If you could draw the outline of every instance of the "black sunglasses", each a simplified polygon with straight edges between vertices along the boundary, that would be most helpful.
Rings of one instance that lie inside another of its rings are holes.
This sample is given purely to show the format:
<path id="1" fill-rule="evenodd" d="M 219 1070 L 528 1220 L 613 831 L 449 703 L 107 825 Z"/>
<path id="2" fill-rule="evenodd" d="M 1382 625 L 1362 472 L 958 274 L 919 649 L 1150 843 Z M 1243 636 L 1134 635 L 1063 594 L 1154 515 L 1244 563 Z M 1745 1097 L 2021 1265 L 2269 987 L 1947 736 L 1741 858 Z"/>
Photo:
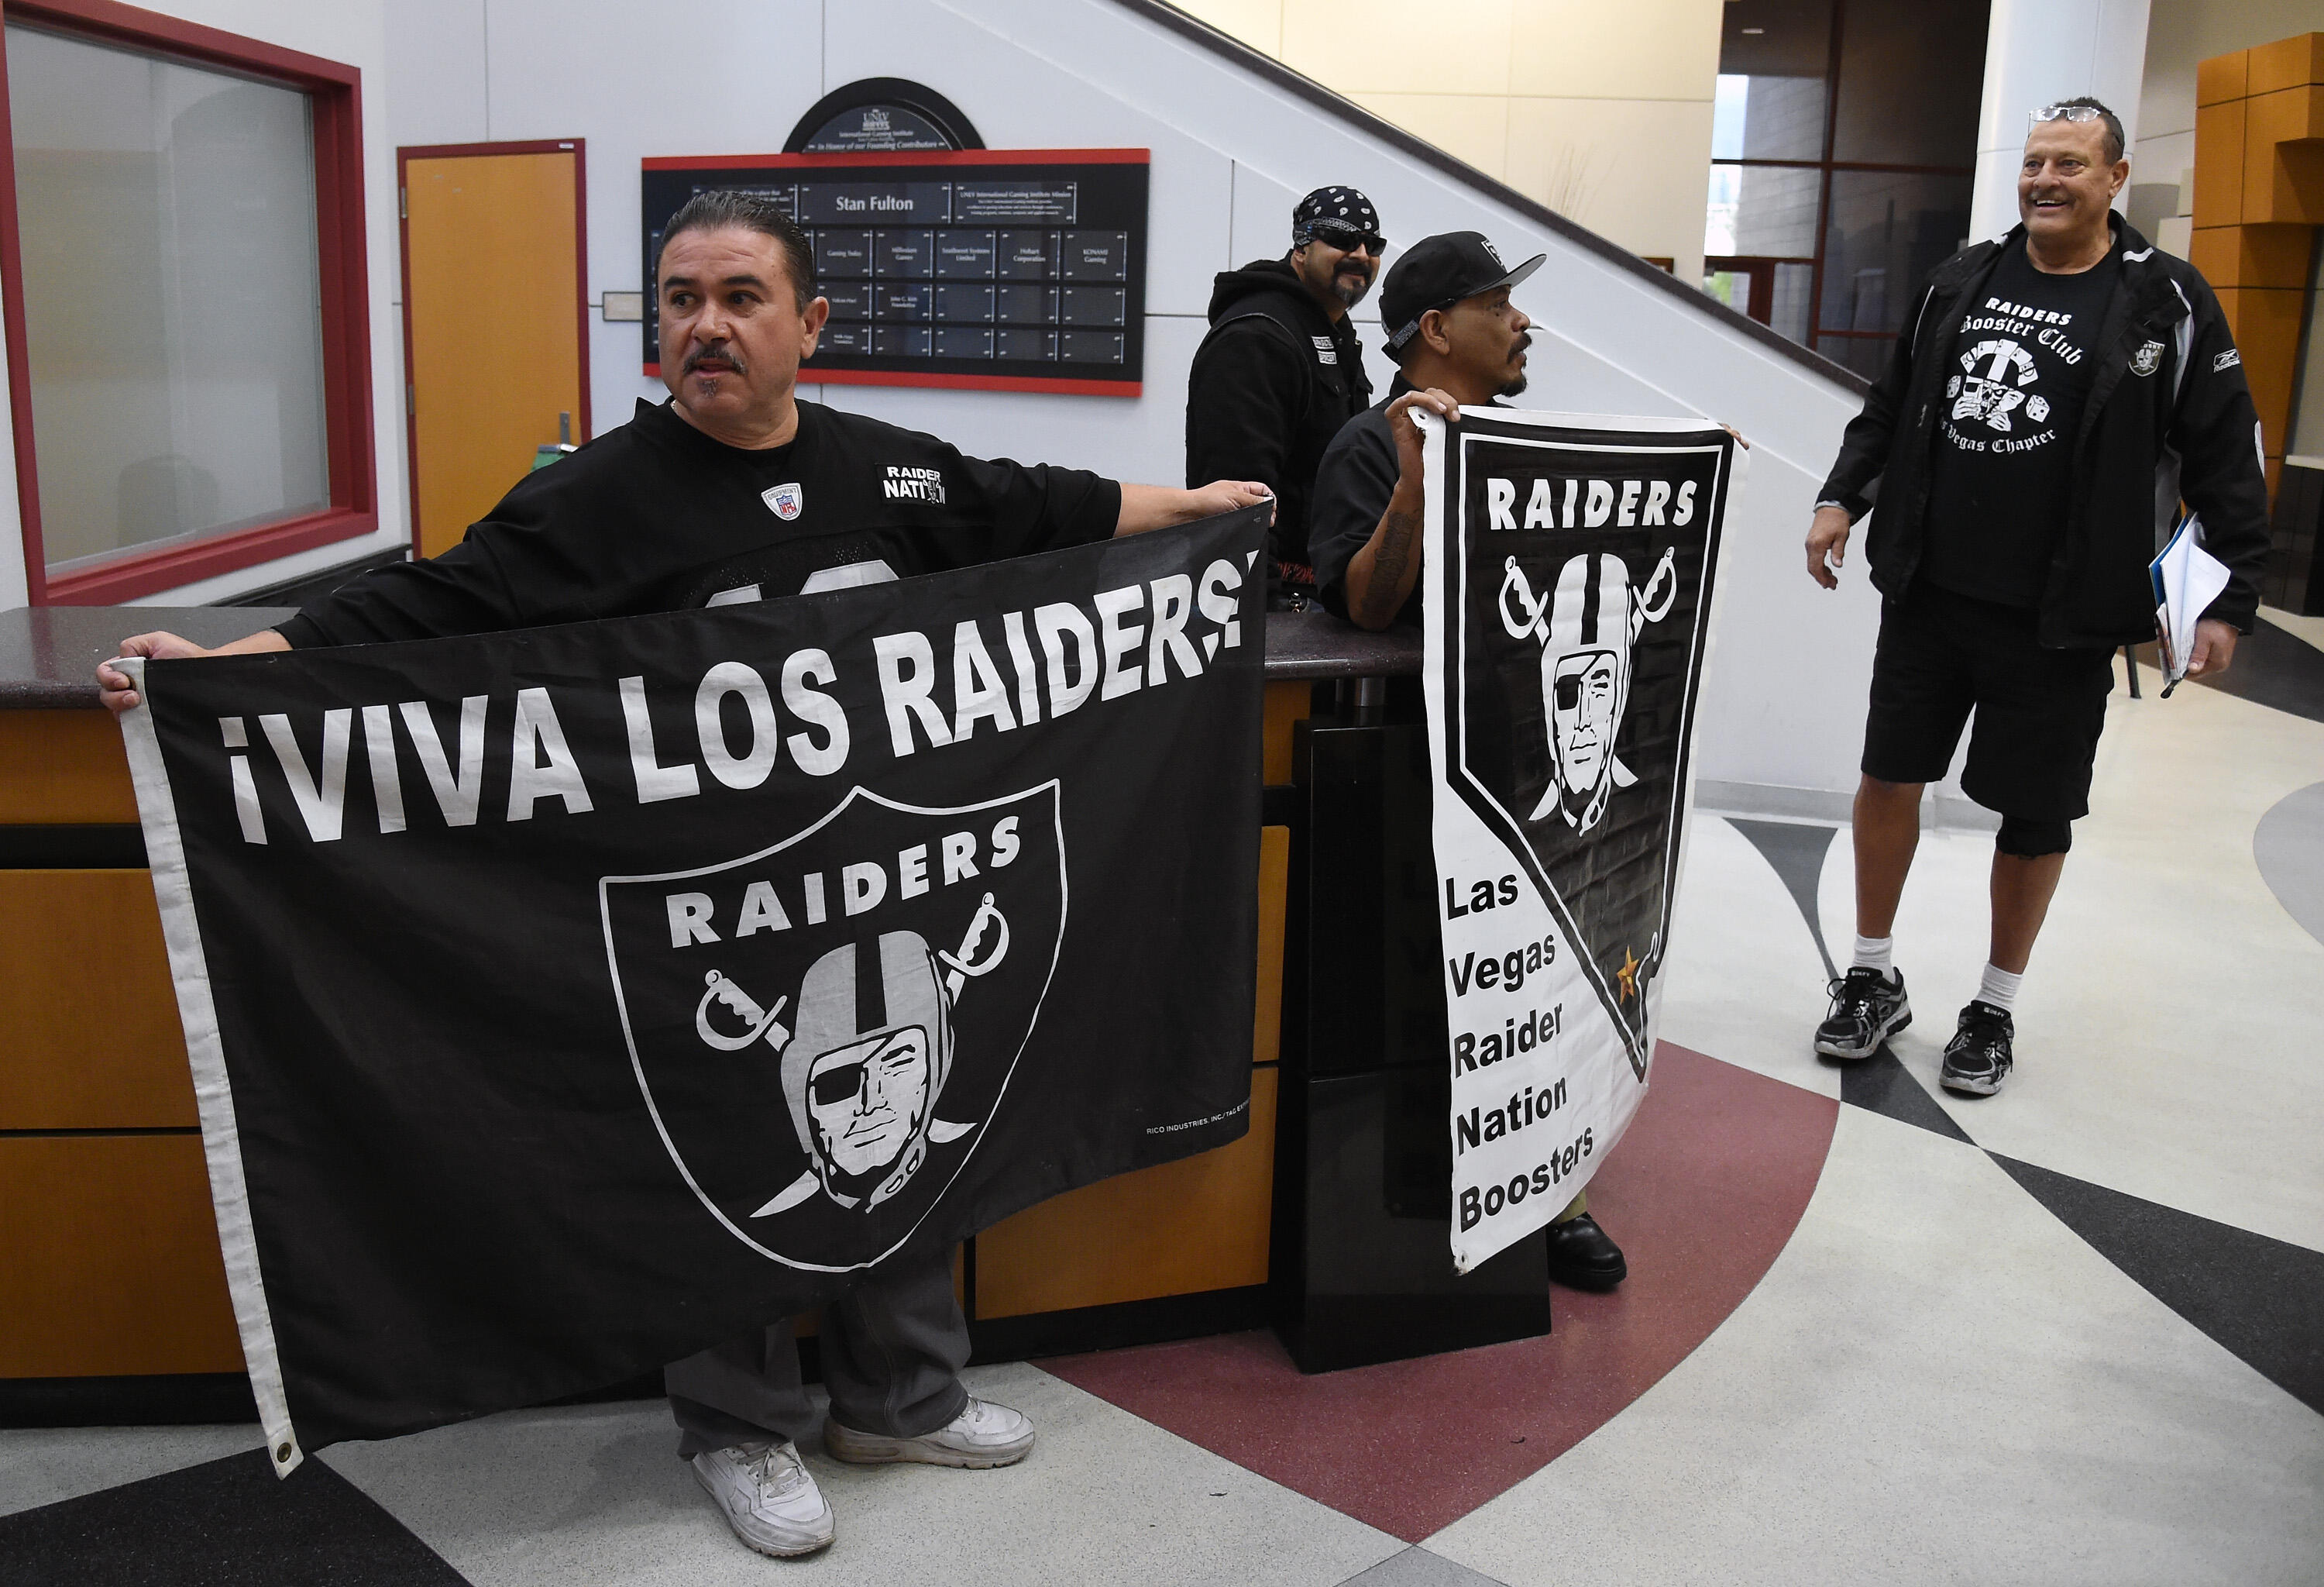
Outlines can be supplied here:
<path id="1" fill-rule="evenodd" d="M 1376 258 L 1383 254 L 1388 245 L 1385 237 L 1350 224 L 1334 220 L 1319 220 L 1310 223 L 1307 229 L 1310 237 L 1343 251 L 1353 252 L 1360 247 L 1368 251 Z"/>

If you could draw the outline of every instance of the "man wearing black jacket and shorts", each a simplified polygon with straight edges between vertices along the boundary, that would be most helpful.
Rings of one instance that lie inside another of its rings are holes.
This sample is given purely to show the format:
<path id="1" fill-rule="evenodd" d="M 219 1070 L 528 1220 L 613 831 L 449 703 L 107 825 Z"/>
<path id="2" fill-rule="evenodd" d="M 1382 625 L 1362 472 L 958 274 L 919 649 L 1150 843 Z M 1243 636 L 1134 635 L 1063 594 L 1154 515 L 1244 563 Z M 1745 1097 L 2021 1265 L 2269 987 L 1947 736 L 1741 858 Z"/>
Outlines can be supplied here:
<path id="1" fill-rule="evenodd" d="M 696 197 L 669 221 L 658 268 L 661 367 L 673 401 L 639 406 L 632 420 L 517 484 L 459 546 L 433 559 L 392 565 L 358 578 L 284 623 L 209 652 L 165 632 L 124 641 L 123 654 L 171 658 L 400 641 L 723 604 L 893 579 L 1101 540 L 1233 510 L 1267 498 L 1262 485 L 1223 482 L 1195 490 L 1120 484 L 1079 470 L 969 458 L 941 439 L 794 398 L 800 360 L 811 355 L 829 306 L 815 291 L 812 255 L 804 234 L 767 199 L 714 191 Z M 1023 1458 L 1035 1436 L 1022 1414 L 970 1398 L 956 1375 L 970 1353 L 966 1325 L 953 1290 L 951 1251 L 937 1249 L 897 1256 L 864 1271 L 824 1310 L 821 1358 L 831 1402 L 825 1446 L 839 1461 L 991 1468 Z M 833 1516 L 795 1448 L 814 1421 L 787 1319 L 669 1365 L 664 1376 L 685 1458 L 742 1543 L 763 1555 L 807 1555 L 833 1540 Z M 106 705 L 119 711 L 137 703 L 126 676 L 106 665 L 97 671 Z"/>
<path id="2" fill-rule="evenodd" d="M 1367 409 L 1372 395 L 1351 310 L 1369 291 L 1387 245 L 1371 202 L 1352 188 L 1329 187 L 1309 193 L 1293 211 L 1292 251 L 1283 259 L 1260 261 L 1216 276 L 1206 332 L 1190 371 L 1185 420 L 1186 475 L 1188 483 L 1221 477 L 1267 483 L 1278 499 L 1269 545 L 1277 598 L 1313 595 L 1314 580 L 1307 563 L 1309 502 L 1321 457 L 1343 423 Z"/>
<path id="3" fill-rule="evenodd" d="M 1963 790 L 2003 817 L 1992 870 L 1990 960 L 1944 1054 L 1941 1084 L 1968 1096 L 1997 1092 L 2014 1066 L 2014 1001 L 2088 797 L 2116 647 L 2154 638 L 2154 604 L 2147 567 L 2172 530 L 2181 501 L 2201 516 L 2206 547 L 2233 575 L 2199 624 L 2189 676 L 2220 673 L 2255 616 L 2257 579 L 2269 546 L 2257 416 L 2218 300 L 2195 270 L 2138 237 L 2108 207 L 2128 176 L 2120 122 L 2098 101 L 2081 97 L 2034 111 L 2018 180 L 2021 226 L 1947 260 L 1924 286 L 1886 371 L 1853 422 L 1821 493 L 1806 545 L 1810 576 L 1834 588 L 1853 521 L 1868 512 L 1871 577 L 1885 597 L 1854 819 L 1858 941 L 1814 1042 L 1819 1053 L 1846 1061 L 1867 1057 L 1912 1018 L 1888 935 L 1916 844 L 1923 786 L 1944 776 L 1973 711 Z"/>

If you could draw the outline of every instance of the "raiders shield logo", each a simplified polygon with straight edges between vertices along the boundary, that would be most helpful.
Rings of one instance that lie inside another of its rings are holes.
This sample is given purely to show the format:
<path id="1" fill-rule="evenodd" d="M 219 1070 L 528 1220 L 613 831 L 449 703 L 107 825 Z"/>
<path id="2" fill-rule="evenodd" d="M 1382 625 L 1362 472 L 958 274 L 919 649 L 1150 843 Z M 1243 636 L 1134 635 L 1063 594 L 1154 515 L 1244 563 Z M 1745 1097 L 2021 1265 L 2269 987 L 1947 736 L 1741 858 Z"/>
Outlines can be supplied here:
<path id="1" fill-rule="evenodd" d="M 2152 375 L 2158 367 L 2165 349 L 2162 341 L 2149 340 L 2140 347 L 2130 362 L 2130 370 L 2141 377 Z"/>
<path id="2" fill-rule="evenodd" d="M 925 1218 L 975 1151 L 1036 1022 L 1061 945 L 1066 891 L 1056 781 L 1012 797 L 954 809 L 904 807 L 858 788 L 816 826 L 747 856 L 682 872 L 602 880 L 601 909 L 617 1002 L 639 1083 L 673 1163 L 712 1215 L 744 1244 L 787 1266 L 833 1271 L 865 1267 L 896 1249 Z"/>
<path id="3" fill-rule="evenodd" d="M 1725 446 L 1674 434 L 1668 447 L 1552 445 L 1480 433 L 1465 422 L 1457 438 L 1457 583 L 1445 687 L 1457 713 L 1445 755 L 1452 786 L 1536 881 L 1642 1076 L 1647 1063 L 1645 988 L 1662 964 L 1684 790 L 1686 725 L 1708 612 L 1705 586 L 1714 511 L 1726 488 Z"/>
<path id="4" fill-rule="evenodd" d="M 800 484 L 795 482 L 776 485 L 762 493 L 762 500 L 778 517 L 787 521 L 798 520 L 802 509 L 803 494 Z"/>

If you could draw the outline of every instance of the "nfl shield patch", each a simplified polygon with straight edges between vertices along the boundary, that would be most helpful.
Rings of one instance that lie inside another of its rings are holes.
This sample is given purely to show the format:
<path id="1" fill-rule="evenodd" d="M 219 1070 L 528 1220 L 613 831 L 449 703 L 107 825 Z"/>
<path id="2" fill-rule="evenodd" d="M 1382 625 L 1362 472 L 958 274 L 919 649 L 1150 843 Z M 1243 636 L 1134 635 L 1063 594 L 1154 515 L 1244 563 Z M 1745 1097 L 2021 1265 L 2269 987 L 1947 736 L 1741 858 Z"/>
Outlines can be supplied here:
<path id="1" fill-rule="evenodd" d="M 776 485 L 762 493 L 762 500 L 778 517 L 787 521 L 798 519 L 803 507 L 803 494 L 800 484 L 795 482 Z"/>

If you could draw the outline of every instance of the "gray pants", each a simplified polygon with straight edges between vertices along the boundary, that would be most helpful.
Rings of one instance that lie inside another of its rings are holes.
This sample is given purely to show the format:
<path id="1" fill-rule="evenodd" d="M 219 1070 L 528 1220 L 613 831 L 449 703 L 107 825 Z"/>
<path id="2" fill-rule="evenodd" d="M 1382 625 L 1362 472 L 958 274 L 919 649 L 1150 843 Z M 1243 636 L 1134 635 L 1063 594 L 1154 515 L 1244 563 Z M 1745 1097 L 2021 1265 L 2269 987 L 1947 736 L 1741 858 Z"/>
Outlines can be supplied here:
<path id="1" fill-rule="evenodd" d="M 957 1375 L 970 1355 L 967 1325 L 954 1294 L 950 1249 L 893 1257 L 861 1275 L 824 1310 L 819 1341 L 832 1416 L 848 1429 L 895 1437 L 918 1437 L 945 1426 L 960 1414 L 969 1398 Z M 665 1388 L 680 1432 L 679 1458 L 740 1444 L 799 1441 L 814 1427 L 790 1321 L 787 1318 L 665 1367 Z"/>

